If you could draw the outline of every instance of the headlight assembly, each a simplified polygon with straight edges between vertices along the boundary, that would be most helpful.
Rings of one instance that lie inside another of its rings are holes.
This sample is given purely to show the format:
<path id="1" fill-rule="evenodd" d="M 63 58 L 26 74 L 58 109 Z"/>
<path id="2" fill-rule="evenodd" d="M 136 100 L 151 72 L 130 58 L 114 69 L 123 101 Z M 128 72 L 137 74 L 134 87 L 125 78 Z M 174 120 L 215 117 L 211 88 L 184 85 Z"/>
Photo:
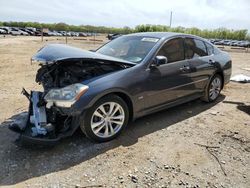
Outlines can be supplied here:
<path id="1" fill-rule="evenodd" d="M 71 107 L 71 105 L 75 103 L 88 89 L 89 87 L 86 85 L 81 84 L 77 83 L 79 84 L 75 84 L 59 89 L 52 89 L 46 94 L 45 98 L 44 98 L 47 103 L 54 104 L 57 106 L 62 107 Z"/>

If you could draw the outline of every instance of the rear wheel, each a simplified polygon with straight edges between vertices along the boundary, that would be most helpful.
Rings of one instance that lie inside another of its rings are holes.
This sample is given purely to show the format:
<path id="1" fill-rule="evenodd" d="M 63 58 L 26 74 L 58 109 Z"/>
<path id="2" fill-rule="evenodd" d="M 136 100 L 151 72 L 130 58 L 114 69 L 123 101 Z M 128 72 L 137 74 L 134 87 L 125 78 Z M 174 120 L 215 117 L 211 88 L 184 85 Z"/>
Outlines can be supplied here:
<path id="1" fill-rule="evenodd" d="M 205 96 L 201 99 L 207 102 L 212 102 L 216 100 L 219 96 L 222 89 L 222 83 L 223 85 L 222 78 L 219 74 L 216 74 L 211 80 L 205 92 Z"/>
<path id="2" fill-rule="evenodd" d="M 126 126 L 128 123 L 129 115 L 128 108 L 126 104 L 119 96 L 113 95 L 109 95 L 102 98 L 98 101 L 87 111 L 85 116 L 81 122 L 81 127 L 82 131 L 86 134 L 86 136 L 92 140 L 99 142 L 104 142 L 109 141 L 117 137 L 122 131 Z"/>

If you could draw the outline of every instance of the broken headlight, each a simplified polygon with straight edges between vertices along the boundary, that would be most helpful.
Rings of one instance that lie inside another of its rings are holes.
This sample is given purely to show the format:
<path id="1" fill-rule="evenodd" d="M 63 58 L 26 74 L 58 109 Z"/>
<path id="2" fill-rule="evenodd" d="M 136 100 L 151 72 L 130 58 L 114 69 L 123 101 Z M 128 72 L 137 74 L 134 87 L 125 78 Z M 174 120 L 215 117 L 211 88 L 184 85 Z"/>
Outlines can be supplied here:
<path id="1" fill-rule="evenodd" d="M 79 84 L 75 84 L 59 89 L 51 89 L 46 95 L 44 99 L 49 105 L 47 106 L 50 106 L 54 104 L 59 107 L 71 107 L 71 105 L 75 103 L 88 89 L 89 87 L 86 85 L 81 84 L 77 83 Z"/>

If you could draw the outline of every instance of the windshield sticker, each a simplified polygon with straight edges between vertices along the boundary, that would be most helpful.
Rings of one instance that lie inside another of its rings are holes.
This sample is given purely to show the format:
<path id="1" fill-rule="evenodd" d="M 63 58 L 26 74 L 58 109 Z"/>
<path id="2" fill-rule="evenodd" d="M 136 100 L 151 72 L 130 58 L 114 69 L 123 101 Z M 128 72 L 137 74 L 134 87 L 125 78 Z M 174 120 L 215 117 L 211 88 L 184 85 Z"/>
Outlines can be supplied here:
<path id="1" fill-rule="evenodd" d="M 142 38 L 141 42 L 142 41 L 147 42 L 154 42 L 155 43 L 159 41 L 159 39 L 155 38 Z"/>

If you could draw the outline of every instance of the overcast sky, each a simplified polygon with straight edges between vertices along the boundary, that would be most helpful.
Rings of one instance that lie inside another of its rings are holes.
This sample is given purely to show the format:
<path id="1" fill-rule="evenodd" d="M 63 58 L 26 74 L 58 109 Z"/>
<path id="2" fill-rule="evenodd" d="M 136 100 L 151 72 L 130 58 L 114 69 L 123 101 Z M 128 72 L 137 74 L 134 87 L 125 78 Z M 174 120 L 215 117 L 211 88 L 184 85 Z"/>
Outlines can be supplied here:
<path id="1" fill-rule="evenodd" d="M 160 24 L 169 25 L 169 20 L 171 9 L 173 12 L 173 26 L 195 27 L 202 28 L 215 28 L 224 27 L 234 29 L 246 29 L 250 30 L 250 0 L 177 0 L 36 0 L 0 0 L 0 21 L 33 21 L 49 23 L 66 22 L 64 23 L 79 25 L 83 24 L 111 26 L 118 27 L 128 26 L 133 27 L 140 24 Z"/>

